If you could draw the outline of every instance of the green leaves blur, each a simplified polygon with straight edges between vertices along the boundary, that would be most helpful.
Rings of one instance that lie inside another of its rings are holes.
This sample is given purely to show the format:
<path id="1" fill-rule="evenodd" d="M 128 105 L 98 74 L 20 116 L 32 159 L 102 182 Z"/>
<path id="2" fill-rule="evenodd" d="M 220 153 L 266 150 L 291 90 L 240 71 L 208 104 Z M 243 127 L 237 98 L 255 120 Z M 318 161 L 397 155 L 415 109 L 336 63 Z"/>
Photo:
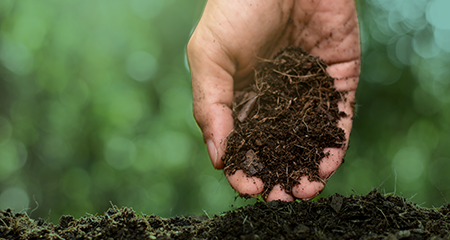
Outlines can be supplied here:
<path id="1" fill-rule="evenodd" d="M 54 221 L 62 214 L 83 215 L 87 212 L 101 212 L 108 208 L 110 201 L 121 206 L 133 206 L 138 212 L 153 213 L 165 216 L 183 214 L 201 214 L 203 209 L 213 212 L 226 211 L 233 202 L 234 193 L 220 171 L 214 171 L 209 162 L 200 132 L 192 116 L 192 97 L 189 73 L 185 65 L 185 49 L 191 29 L 199 18 L 205 2 L 161 1 L 134 0 L 126 1 L 47 1 L 1 1 L 0 60 L 2 65 L 0 91 L 0 208 L 12 207 L 19 211 L 34 207 L 33 194 L 41 206 L 32 214 L 46 219 L 50 212 L 50 219 Z"/>
<path id="2" fill-rule="evenodd" d="M 329 182 L 323 194 L 338 192 L 351 193 L 348 189 L 353 188 L 359 193 L 365 193 L 373 187 L 377 187 L 384 182 L 382 188 L 387 192 L 401 193 L 408 198 L 416 194 L 413 201 L 428 207 L 443 205 L 439 190 L 449 199 L 450 189 L 446 183 L 450 182 L 450 175 L 444 173 L 450 169 L 449 153 L 450 127 L 449 117 L 450 107 L 448 89 L 450 85 L 450 72 L 448 68 L 450 63 L 449 38 L 445 38 L 449 31 L 448 24 L 450 17 L 444 10 L 448 4 L 446 0 L 426 1 L 422 0 L 404 1 L 368 0 L 358 2 L 358 11 L 360 23 L 362 46 L 362 70 L 357 95 L 357 112 L 346 161 Z"/>

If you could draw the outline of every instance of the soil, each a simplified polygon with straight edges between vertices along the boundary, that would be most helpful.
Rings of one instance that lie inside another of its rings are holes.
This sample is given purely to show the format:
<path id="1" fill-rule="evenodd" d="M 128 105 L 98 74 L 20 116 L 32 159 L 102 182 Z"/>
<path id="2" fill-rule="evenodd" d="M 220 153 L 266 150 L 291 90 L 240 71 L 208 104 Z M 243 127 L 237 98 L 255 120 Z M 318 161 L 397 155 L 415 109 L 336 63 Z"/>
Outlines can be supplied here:
<path id="1" fill-rule="evenodd" d="M 309 55 L 298 47 L 287 47 L 277 54 L 273 60 L 266 60 L 256 72 L 256 83 L 246 90 L 244 94 L 237 96 L 233 106 L 234 129 L 227 139 L 227 148 L 223 159 L 225 173 L 230 174 L 241 168 L 248 176 L 256 176 L 264 181 L 265 189 L 262 195 L 264 199 L 276 184 L 280 184 L 287 193 L 291 193 L 293 185 L 298 183 L 300 176 L 308 176 L 310 181 L 322 181 L 318 174 L 319 161 L 325 157 L 324 148 L 331 147 L 345 147 L 345 138 L 344 131 L 337 127 L 337 121 L 346 114 L 338 110 L 337 102 L 344 100 L 344 92 L 337 91 L 334 87 L 334 80 L 326 71 L 327 66 L 325 62 L 316 57 Z"/>
<path id="2" fill-rule="evenodd" d="M 41 219 L 37 220 L 30 219 L 25 213 L 15 213 L 9 209 L 0 212 L 0 239 L 7 239 L 386 239 L 390 240 L 399 239 L 450 239 L 450 204 L 436 209 L 428 209 L 422 208 L 404 198 L 390 194 L 384 195 L 374 190 L 366 195 L 353 195 L 346 197 L 338 194 L 325 198 L 321 198 L 316 201 L 309 201 L 285 202 L 275 201 L 267 203 L 259 202 L 214 217 L 198 216 L 163 218 L 153 215 L 138 215 L 130 208 L 118 208 L 114 206 L 104 213 L 96 216 L 88 216 L 77 219 L 71 216 L 61 216 L 58 226 Z"/>

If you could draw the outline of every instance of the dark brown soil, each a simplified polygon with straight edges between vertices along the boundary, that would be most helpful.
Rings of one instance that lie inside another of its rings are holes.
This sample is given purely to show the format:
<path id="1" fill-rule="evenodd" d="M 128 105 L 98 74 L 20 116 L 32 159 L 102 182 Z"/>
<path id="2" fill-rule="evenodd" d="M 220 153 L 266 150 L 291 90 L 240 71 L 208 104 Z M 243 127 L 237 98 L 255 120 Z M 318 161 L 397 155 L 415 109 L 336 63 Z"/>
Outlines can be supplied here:
<path id="1" fill-rule="evenodd" d="M 316 202 L 311 201 L 285 202 L 274 201 L 268 203 L 260 202 L 228 212 L 222 215 L 209 218 L 205 216 L 164 218 L 153 215 L 138 216 L 131 208 L 112 208 L 103 214 L 75 219 L 71 216 L 61 216 L 58 226 L 41 220 L 34 220 L 22 213 L 14 213 L 10 210 L 0 211 L 0 239 L 7 239 L 390 239 L 450 239 L 450 204 L 434 210 L 421 208 L 402 197 L 390 195 L 382 195 L 374 190 L 366 195 L 354 195 L 346 197 L 337 194 L 330 197 L 320 199 Z"/>
<path id="2" fill-rule="evenodd" d="M 297 183 L 300 176 L 307 175 L 310 180 L 321 181 L 318 175 L 318 165 L 320 160 L 325 157 L 324 148 L 329 147 L 343 147 L 345 140 L 344 131 L 337 127 L 337 121 L 346 114 L 338 110 L 337 102 L 343 99 L 343 93 L 338 91 L 334 87 L 334 79 L 327 74 L 325 62 L 308 54 L 299 48 L 295 47 L 288 47 L 276 55 L 273 60 L 264 62 L 256 72 L 256 83 L 243 94 L 237 97 L 233 107 L 233 115 L 235 122 L 234 129 L 227 139 L 227 146 L 226 153 L 223 158 L 225 173 L 230 174 L 241 168 L 249 176 L 255 176 L 261 178 L 265 185 L 264 198 L 277 183 L 290 194 L 292 186 Z"/>

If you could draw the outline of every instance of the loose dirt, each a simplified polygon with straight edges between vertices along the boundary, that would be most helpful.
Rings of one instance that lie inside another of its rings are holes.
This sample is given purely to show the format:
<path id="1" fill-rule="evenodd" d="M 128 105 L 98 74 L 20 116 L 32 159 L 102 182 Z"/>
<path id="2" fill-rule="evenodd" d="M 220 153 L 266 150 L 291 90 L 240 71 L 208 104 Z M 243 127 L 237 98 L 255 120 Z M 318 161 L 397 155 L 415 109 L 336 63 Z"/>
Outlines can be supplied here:
<path id="1" fill-rule="evenodd" d="M 256 176 L 264 182 L 265 189 L 262 195 L 266 196 L 277 183 L 290 194 L 293 186 L 298 183 L 300 176 L 307 175 L 311 181 L 321 181 L 318 172 L 319 161 L 325 157 L 324 148 L 329 147 L 343 147 L 345 140 L 344 131 L 337 127 L 337 121 L 346 114 L 338 110 L 337 102 L 344 100 L 344 92 L 337 91 L 334 87 L 334 80 L 326 71 L 327 65 L 317 57 L 309 55 L 301 49 L 296 47 L 289 47 L 284 49 L 271 60 L 266 60 L 256 72 L 256 83 L 246 90 L 244 94 L 237 96 L 233 106 L 234 129 L 227 139 L 227 148 L 223 159 L 225 173 L 232 174 L 237 170 L 241 169 L 249 176 Z"/>
<path id="2" fill-rule="evenodd" d="M 153 215 L 138 215 L 130 208 L 120 208 L 114 207 L 102 214 L 75 219 L 71 216 L 61 216 L 58 226 L 43 220 L 33 220 L 23 213 L 15 213 L 10 210 L 0 211 L 0 238 L 5 239 L 390 239 L 450 239 L 450 205 L 435 209 L 428 209 L 422 208 L 404 198 L 388 194 L 384 195 L 374 190 L 366 195 L 353 195 L 346 197 L 338 194 L 315 201 L 309 201 L 285 202 L 275 201 L 267 203 L 259 202 L 254 205 L 250 205 L 209 218 L 205 216 L 198 216 L 163 218 Z"/>

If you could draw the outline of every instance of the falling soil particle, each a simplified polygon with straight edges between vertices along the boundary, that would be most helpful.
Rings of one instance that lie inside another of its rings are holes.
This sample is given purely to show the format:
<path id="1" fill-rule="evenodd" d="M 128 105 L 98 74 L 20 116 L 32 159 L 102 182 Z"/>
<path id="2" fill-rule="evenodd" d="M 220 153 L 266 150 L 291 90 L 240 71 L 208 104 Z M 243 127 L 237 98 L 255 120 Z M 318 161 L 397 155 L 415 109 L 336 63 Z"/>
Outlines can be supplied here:
<path id="1" fill-rule="evenodd" d="M 309 201 L 286 202 L 274 201 L 268 203 L 260 202 L 212 217 L 198 216 L 163 218 L 153 215 L 138 216 L 131 208 L 121 208 L 113 207 L 103 214 L 76 219 L 71 216 L 61 216 L 58 226 L 43 220 L 34 220 L 22 213 L 15 213 L 10 210 L 0 211 L 0 239 L 7 239 L 450 239 L 450 204 L 437 209 L 428 209 L 422 208 L 402 197 L 390 195 L 384 195 L 374 190 L 366 195 L 354 195 L 347 197 L 338 194 L 325 198 L 321 198 L 317 202 Z"/>
<path id="2" fill-rule="evenodd" d="M 326 71 L 327 66 L 325 62 L 316 57 L 309 55 L 299 48 L 293 47 L 288 47 L 276 55 L 273 60 L 266 60 L 256 72 L 256 82 L 245 93 L 237 96 L 233 106 L 234 129 L 228 137 L 226 153 L 222 159 L 225 165 L 224 169 L 226 174 L 231 174 L 240 169 L 244 171 L 247 176 L 256 176 L 264 182 L 265 188 L 262 194 L 264 198 L 277 183 L 290 194 L 293 186 L 298 183 L 300 176 L 307 175 L 311 181 L 322 181 L 318 175 L 319 161 L 325 157 L 324 148 L 331 147 L 342 148 L 345 143 L 345 135 L 343 130 L 337 127 L 337 122 L 345 113 L 338 110 L 337 102 L 344 100 L 344 92 L 339 92 L 334 87 L 334 80 Z"/>

